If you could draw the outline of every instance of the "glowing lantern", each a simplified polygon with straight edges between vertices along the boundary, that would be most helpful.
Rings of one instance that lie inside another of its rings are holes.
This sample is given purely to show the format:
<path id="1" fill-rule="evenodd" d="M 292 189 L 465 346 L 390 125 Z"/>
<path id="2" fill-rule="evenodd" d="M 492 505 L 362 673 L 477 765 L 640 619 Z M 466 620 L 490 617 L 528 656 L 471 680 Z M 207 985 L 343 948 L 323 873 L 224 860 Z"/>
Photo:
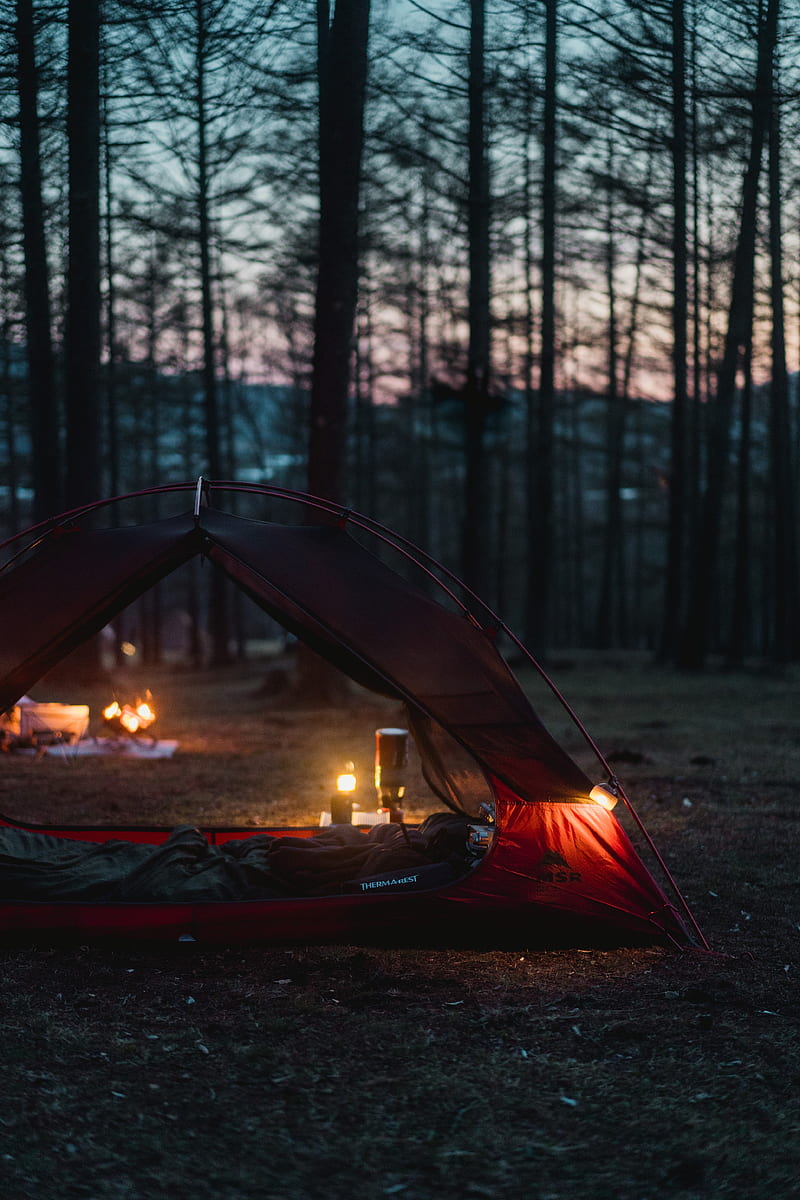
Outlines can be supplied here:
<path id="1" fill-rule="evenodd" d="M 353 795 L 356 789 L 357 783 L 353 762 L 348 761 L 345 765 L 344 771 L 337 776 L 337 792 L 331 799 L 331 806 L 330 819 L 333 824 L 347 824 L 351 823 L 353 808 Z"/>
<path id="2" fill-rule="evenodd" d="M 357 779 L 354 770 L 354 762 L 348 761 L 345 765 L 344 772 L 337 777 L 337 791 L 340 793 L 351 793 L 355 791 L 357 783 Z"/>
<path id="3" fill-rule="evenodd" d="M 594 785 L 589 794 L 591 800 L 610 811 L 614 808 L 619 799 L 619 795 L 618 786 L 615 780 L 609 780 L 607 783 Z"/>

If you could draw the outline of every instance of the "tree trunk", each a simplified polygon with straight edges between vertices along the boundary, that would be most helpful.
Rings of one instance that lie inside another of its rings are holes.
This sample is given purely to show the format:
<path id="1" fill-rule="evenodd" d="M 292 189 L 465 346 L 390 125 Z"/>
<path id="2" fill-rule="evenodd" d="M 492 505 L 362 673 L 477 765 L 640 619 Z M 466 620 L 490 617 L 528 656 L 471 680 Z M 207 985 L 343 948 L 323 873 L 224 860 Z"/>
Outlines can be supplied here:
<path id="1" fill-rule="evenodd" d="M 641 569 L 643 545 L 642 503 L 644 467 L 642 461 L 642 438 L 635 435 L 636 457 L 636 474 L 639 496 L 637 500 L 638 513 L 621 532 L 616 565 L 618 580 L 616 613 L 617 629 L 621 632 L 623 645 L 637 647 L 641 644 L 643 575 Z M 653 155 L 651 151 L 648 158 L 636 244 L 635 271 L 626 331 L 626 345 L 622 371 L 622 391 L 620 401 L 619 427 L 620 455 L 624 453 L 625 443 L 631 412 L 630 392 L 639 326 L 639 315 L 644 273 L 647 260 L 646 236 L 650 217 L 650 194 L 653 170 Z M 637 409 L 641 415 L 641 404 Z"/>
<path id="2" fill-rule="evenodd" d="M 200 266 L 201 315 L 203 350 L 202 374 L 205 422 L 205 447 L 206 467 L 212 479 L 221 479 L 223 472 L 218 388 L 217 383 L 211 260 L 211 225 L 209 195 L 208 149 L 208 124 L 206 94 L 206 43 L 205 0 L 195 0 L 196 34 L 195 67 L 196 72 L 195 117 L 197 125 L 197 231 Z"/>
<path id="3" fill-rule="evenodd" d="M 15 407 L 16 389 L 12 375 L 12 335 L 13 321 L 10 310 L 10 272 L 6 250 L 3 246 L 0 250 L 0 294 L 2 298 L 2 323 L 0 327 L 0 339 L 2 346 L 0 353 L 0 392 L 3 398 L 5 420 L 2 441 L 5 450 L 8 497 L 7 521 L 9 530 L 15 532 L 20 529 L 20 510 L 19 497 L 20 485 L 16 442 L 17 438 Z M 14 305 L 14 318 L 17 313 Z"/>
<path id="4" fill-rule="evenodd" d="M 796 465 L 793 460 L 788 378 L 786 359 L 782 258 L 781 168 L 780 157 L 779 99 L 775 87 L 775 54 L 777 39 L 779 0 L 769 0 L 766 18 L 767 33 L 773 69 L 770 74 L 769 117 L 769 213 L 770 293 L 772 316 L 771 348 L 772 364 L 770 391 L 770 479 L 773 491 L 774 627 L 772 658 L 777 665 L 784 665 L 798 654 L 798 634 L 795 624 L 798 607 L 797 501 L 794 484 Z"/>
<path id="5" fill-rule="evenodd" d="M 352 494 L 359 510 L 368 513 L 375 519 L 379 519 L 378 454 L 375 401 L 372 317 L 372 299 L 369 285 L 362 289 L 355 354 L 355 456 L 354 460 L 355 480 Z"/>
<path id="6" fill-rule="evenodd" d="M 308 468 L 308 491 L 337 502 L 345 502 L 346 439 L 354 328 L 358 287 L 359 194 L 370 4 L 369 0 L 336 0 L 332 22 L 329 18 L 329 0 L 317 0 L 319 47 L 318 60 L 320 107 L 319 132 L 319 181 L 320 191 L 319 256 L 315 311 Z"/>
<path id="7" fill-rule="evenodd" d="M 201 315 L 203 350 L 202 372 L 205 424 L 205 446 L 206 468 L 211 478 L 220 480 L 225 474 L 222 452 L 222 436 L 216 364 L 216 345 L 212 285 L 211 224 L 209 192 L 208 145 L 208 122 L 206 92 L 206 70 L 207 40 L 205 0 L 196 0 L 196 48 L 195 52 L 197 145 L 197 195 L 198 243 L 200 263 Z M 230 661 L 227 598 L 224 577 L 216 570 L 209 576 L 209 629 L 212 647 L 212 665 L 225 665 Z"/>
<path id="8" fill-rule="evenodd" d="M 428 351 L 430 310 L 429 283 L 430 250 L 429 239 L 430 210 L 428 181 L 425 172 L 421 172 L 419 182 L 421 210 L 416 218 L 417 250 L 412 281 L 413 299 L 409 315 L 411 323 L 409 339 L 412 346 L 411 385 L 413 400 L 413 437 L 414 459 L 411 469 L 412 513 L 409 527 L 412 540 L 433 553 L 431 524 L 432 502 L 432 476 L 433 432 L 432 428 L 429 357 Z"/>
<path id="9" fill-rule="evenodd" d="M 689 423 L 687 432 L 686 565 L 694 561 L 696 532 L 699 524 L 701 485 L 703 473 L 703 446 L 702 435 L 704 416 L 709 390 L 709 365 L 706 358 L 711 342 L 710 329 L 707 333 L 707 346 L 704 354 L 702 310 L 705 298 L 709 319 L 713 308 L 710 295 L 703 297 L 701 234 L 700 146 L 698 112 L 697 34 L 693 24 L 691 59 L 691 100 L 692 259 L 693 300 L 692 313 L 692 395 L 687 414 Z M 709 263 L 714 258 L 710 232 L 714 221 L 708 219 L 709 232 L 705 249 Z M 707 291 L 710 292 L 710 277 L 707 282 Z M 685 595 L 689 590 L 687 581 Z"/>
<path id="10" fill-rule="evenodd" d="M 468 255 L 469 265 L 468 310 L 469 338 L 466 386 L 464 394 L 465 464 L 463 522 L 461 548 L 461 568 L 464 581 L 479 594 L 484 592 L 487 575 L 485 564 L 488 516 L 485 439 L 489 403 L 491 339 L 490 318 L 490 188 L 485 125 L 485 0 L 471 0 L 468 97 Z"/>
<path id="11" fill-rule="evenodd" d="M 104 204 L 104 264 L 106 279 L 105 313 L 106 317 L 106 341 L 105 402 L 107 441 L 108 489 L 111 496 L 120 494 L 119 418 L 116 362 L 117 356 L 116 290 L 115 283 L 111 139 L 107 107 L 104 103 L 102 110 L 103 180 Z"/>
<path id="12" fill-rule="evenodd" d="M 67 261 L 64 371 L 66 423 L 66 464 L 65 497 L 68 508 L 76 508 L 102 498 L 101 453 L 100 356 L 101 342 L 100 245 L 100 211 L 99 0 L 69 0 L 68 13 L 67 131 L 68 151 L 69 244 Z M 83 644 L 50 674 L 51 684 L 58 686 L 75 679 L 93 680 L 103 673 L 99 640 L 95 638 Z"/>
<path id="13" fill-rule="evenodd" d="M 26 328 L 27 373 L 30 402 L 30 427 L 33 455 L 34 520 L 38 521 L 56 513 L 63 507 L 59 465 L 59 423 L 55 384 L 45 223 L 43 210 L 38 109 L 37 101 L 38 85 L 32 0 L 16 0 L 17 81 L 19 101 L 20 140 L 20 175 Z"/>
<path id="14" fill-rule="evenodd" d="M 542 241 L 541 287 L 542 291 L 540 374 L 536 416 L 534 453 L 528 464 L 528 525 L 526 623 L 527 640 L 539 655 L 544 655 L 550 646 L 552 634 L 552 578 L 554 567 L 554 544 L 553 526 L 555 383 L 555 258 L 557 59 L 557 0 L 546 0 L 545 85 L 543 124 Z"/>
<path id="15" fill-rule="evenodd" d="M 756 79 L 752 97 L 752 116 L 749 154 L 743 184 L 739 231 L 735 253 L 734 271 L 724 351 L 717 378 L 717 388 L 709 419 L 708 463 L 706 484 L 702 499 L 686 619 L 677 653 L 677 665 L 687 669 L 702 668 L 709 649 L 710 617 L 719 582 L 719 545 L 722 528 L 723 504 L 727 479 L 731 423 L 740 353 L 751 337 L 758 184 L 767 125 L 772 58 L 765 32 L 767 24 L 762 21 L 759 30 L 758 62 Z"/>
<path id="16" fill-rule="evenodd" d="M 742 665 L 749 640 L 751 611 L 751 580 L 750 495 L 752 404 L 752 343 L 746 347 L 743 366 L 743 382 L 740 411 L 740 427 L 737 472 L 737 495 L 736 536 L 733 587 L 733 604 L 731 620 L 731 631 L 727 654 L 728 666 L 737 667 Z"/>
<path id="17" fill-rule="evenodd" d="M 664 605 L 661 640 L 661 657 L 667 659 L 674 655 L 683 619 L 686 589 L 687 409 L 688 296 L 687 291 L 687 145 L 685 23 L 683 0 L 672 0 L 672 136 L 673 214 L 672 254 L 673 268 L 673 347 L 672 351 L 673 387 L 669 489 L 669 505 Z"/>
<path id="18" fill-rule="evenodd" d="M 308 458 L 308 492 L 332 501 L 345 504 L 348 411 L 359 278 L 359 203 L 364 111 L 367 74 L 370 0 L 337 0 L 331 22 L 329 0 L 317 0 L 318 33 L 320 214 Z M 298 657 L 298 674 L 287 702 L 318 705 L 342 705 L 349 693 L 342 675 L 306 647 Z"/>
<path id="19" fill-rule="evenodd" d="M 612 645 L 620 631 L 614 628 L 615 599 L 617 591 L 624 585 L 619 575 L 619 548 L 623 539 L 621 494 L 625 423 L 624 398 L 619 395 L 618 373 L 618 347 L 615 258 L 613 147 L 609 138 L 607 167 L 606 260 L 606 275 L 608 302 L 608 366 L 606 444 L 606 515 L 595 627 L 595 643 L 598 648 L 607 648 Z"/>
<path id="20" fill-rule="evenodd" d="M 69 154 L 69 241 L 67 275 L 67 305 L 65 335 L 66 446 L 66 499 L 70 508 L 101 498 L 100 380 L 99 375 L 101 332 L 100 268 L 99 79 L 99 0 L 71 0 L 69 5 L 68 94 L 67 130 Z"/>

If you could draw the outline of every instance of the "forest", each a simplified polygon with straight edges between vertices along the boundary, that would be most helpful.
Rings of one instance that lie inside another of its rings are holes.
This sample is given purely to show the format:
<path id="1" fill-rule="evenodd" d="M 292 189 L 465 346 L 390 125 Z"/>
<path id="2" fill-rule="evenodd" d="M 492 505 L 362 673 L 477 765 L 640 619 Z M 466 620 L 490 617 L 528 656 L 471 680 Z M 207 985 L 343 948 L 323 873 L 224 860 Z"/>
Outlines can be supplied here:
<path id="1" fill-rule="evenodd" d="M 790 664 L 800 654 L 798 527 L 800 316 L 800 26 L 797 0 L 168 0 L 1 0 L 0 78 L 0 537 L 100 498 L 197 478 L 255 481 L 312 492 L 392 526 L 456 572 L 542 655 L 566 647 L 644 650 L 675 666 Z M 137 515 L 160 515 L 153 499 Z"/>

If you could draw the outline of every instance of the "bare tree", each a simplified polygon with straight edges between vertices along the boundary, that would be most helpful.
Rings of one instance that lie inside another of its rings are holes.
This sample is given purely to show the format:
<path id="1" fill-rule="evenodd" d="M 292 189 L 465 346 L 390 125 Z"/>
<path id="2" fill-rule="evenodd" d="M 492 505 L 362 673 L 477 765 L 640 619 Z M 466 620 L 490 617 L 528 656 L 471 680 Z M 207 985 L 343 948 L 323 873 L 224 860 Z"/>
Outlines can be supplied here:
<path id="1" fill-rule="evenodd" d="M 465 468 L 463 523 L 461 549 L 461 568 L 465 582 L 478 592 L 484 592 L 487 509 L 485 446 L 486 424 L 490 406 L 491 357 L 490 274 L 490 181 L 486 137 L 485 30 L 486 21 L 485 0 L 471 0 L 468 88 L 468 155 L 469 167 L 467 213 L 469 266 L 468 307 L 469 338 L 466 382 L 464 392 Z"/>
<path id="2" fill-rule="evenodd" d="M 694 552 L 686 617 L 676 656 L 678 665 L 690 670 L 702 667 L 708 653 L 711 614 L 720 590 L 720 541 L 737 373 L 741 354 L 752 339 L 753 297 L 759 178 L 768 126 L 773 54 L 768 23 L 759 11 L 756 76 L 751 96 L 751 116 L 748 160 L 743 180 L 738 234 L 724 351 L 717 377 L 717 388 L 710 420 L 707 473 Z"/>
<path id="3" fill-rule="evenodd" d="M 354 326 L 358 291 L 358 215 L 370 7 L 369 0 L 336 0 L 332 20 L 329 0 L 318 0 L 319 146 L 319 256 L 315 306 L 314 343 L 308 459 L 308 487 L 311 492 L 336 501 L 345 501 L 345 458 L 349 393 L 351 381 Z"/>
<path id="4" fill-rule="evenodd" d="M 799 635 L 795 622 L 799 599 L 798 572 L 796 465 L 794 461 L 789 398 L 784 311 L 780 116 L 780 96 L 776 86 L 777 66 L 775 61 L 778 38 L 779 0 L 768 0 L 765 22 L 765 33 L 772 62 L 769 93 L 768 136 L 770 285 L 771 316 L 770 455 L 773 508 L 774 624 L 772 656 L 776 663 L 785 664 L 800 653 Z"/>
<path id="5" fill-rule="evenodd" d="M 542 240 L 541 276 L 541 343 L 539 384 L 534 417 L 532 421 L 533 435 L 528 464 L 528 523 L 527 636 L 540 655 L 549 648 L 552 636 L 554 476 L 556 321 L 555 287 L 556 277 L 556 218 L 558 22 L 558 0 L 545 0 L 546 26 L 545 34 L 544 107 L 542 130 L 543 169 L 541 202 Z"/>
<path id="6" fill-rule="evenodd" d="M 672 211 L 672 269 L 673 291 L 672 316 L 672 359 L 673 381 L 666 568 L 661 644 L 661 655 L 668 659 L 674 654 L 683 618 L 686 588 L 687 518 L 687 419 L 688 399 L 687 376 L 688 324 L 687 178 L 688 130 L 686 96 L 686 32 L 683 0 L 673 0 L 671 7 Z"/>
<path id="7" fill-rule="evenodd" d="M 17 0 L 15 29 L 17 56 L 17 82 L 19 102 L 19 145 L 23 248 L 25 265 L 24 276 L 26 342 L 31 436 L 33 449 L 32 464 L 35 519 L 41 520 L 62 508 L 59 463 L 59 417 L 56 393 L 51 321 L 50 286 L 46 232 L 43 207 L 38 105 L 38 74 L 36 58 L 36 35 L 32 0 Z"/>
<path id="8" fill-rule="evenodd" d="M 100 272 L 100 116 L 99 83 L 100 0 L 71 0 L 68 10 L 67 134 L 69 158 L 68 180 L 69 230 L 65 339 L 66 461 L 66 497 L 69 507 L 98 499 L 101 493 L 100 442 L 100 384 L 99 379 L 101 332 Z"/>

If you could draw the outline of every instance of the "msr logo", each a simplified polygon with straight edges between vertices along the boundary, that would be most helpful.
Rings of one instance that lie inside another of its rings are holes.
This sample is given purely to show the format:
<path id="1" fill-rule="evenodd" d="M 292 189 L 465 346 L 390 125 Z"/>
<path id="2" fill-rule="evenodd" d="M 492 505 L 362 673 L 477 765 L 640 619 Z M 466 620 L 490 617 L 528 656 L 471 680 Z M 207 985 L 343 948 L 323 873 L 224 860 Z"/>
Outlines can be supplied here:
<path id="1" fill-rule="evenodd" d="M 573 870 L 563 856 L 555 851 L 547 850 L 537 864 L 535 878 L 539 881 L 549 883 L 568 883 L 580 881 L 582 877 L 580 872 Z"/>

